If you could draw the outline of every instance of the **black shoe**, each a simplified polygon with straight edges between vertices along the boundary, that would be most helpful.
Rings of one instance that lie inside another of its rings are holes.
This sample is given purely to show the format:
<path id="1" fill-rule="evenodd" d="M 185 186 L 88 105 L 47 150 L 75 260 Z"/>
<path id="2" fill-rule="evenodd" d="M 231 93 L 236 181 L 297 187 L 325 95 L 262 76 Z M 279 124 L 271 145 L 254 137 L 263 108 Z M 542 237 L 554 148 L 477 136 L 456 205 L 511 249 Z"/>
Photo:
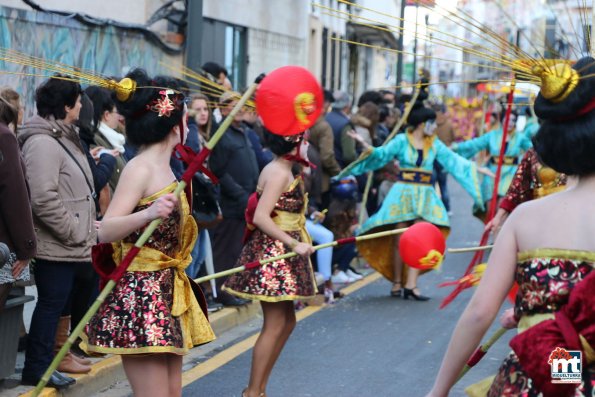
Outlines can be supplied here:
<path id="1" fill-rule="evenodd" d="M 402 282 L 398 281 L 400 282 L 393 282 L 393 284 L 392 288 L 390 292 L 390 296 L 393 297 L 399 298 L 403 297 L 403 293 Z M 396 287 L 398 284 L 399 288 L 395 289 L 395 285 Z"/>
<path id="2" fill-rule="evenodd" d="M 58 371 L 54 371 L 50 377 L 47 383 L 47 387 L 51 387 L 55 388 L 59 390 L 64 389 L 75 383 L 76 381 L 75 379 L 62 374 Z M 36 386 L 42 378 L 22 376 L 21 384 L 25 385 Z"/>
<path id="3" fill-rule="evenodd" d="M 427 301 L 431 298 L 422 295 L 418 295 L 413 291 L 418 287 L 415 287 L 411 289 L 405 288 L 403 290 L 403 297 L 404 299 L 408 299 L 410 297 L 415 300 L 420 301 Z"/>
<path id="4" fill-rule="evenodd" d="M 207 308 L 209 313 L 216 312 L 223 309 L 223 304 L 216 302 L 212 296 L 209 296 L 207 299 Z"/>
<path id="5" fill-rule="evenodd" d="M 225 306 L 242 306 L 247 304 L 251 302 L 250 301 L 245 299 L 239 298 L 229 294 L 225 293 L 220 293 L 217 298 L 214 298 L 215 302 L 219 303 Z"/>

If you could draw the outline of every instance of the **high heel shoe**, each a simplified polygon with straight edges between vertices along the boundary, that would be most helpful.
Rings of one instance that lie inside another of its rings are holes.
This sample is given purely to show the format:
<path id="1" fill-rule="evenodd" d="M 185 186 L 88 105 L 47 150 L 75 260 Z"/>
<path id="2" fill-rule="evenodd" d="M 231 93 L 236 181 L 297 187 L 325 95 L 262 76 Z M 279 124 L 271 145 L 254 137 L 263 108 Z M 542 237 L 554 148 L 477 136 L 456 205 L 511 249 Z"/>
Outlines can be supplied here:
<path id="1" fill-rule="evenodd" d="M 403 284 L 400 282 L 393 282 L 393 284 L 392 288 L 390 292 L 391 297 L 396 297 L 398 298 L 403 297 L 403 288 L 401 288 L 395 289 L 395 286 L 400 286 Z"/>
<path id="2" fill-rule="evenodd" d="M 409 299 L 407 298 L 411 297 L 415 300 L 420 301 L 428 301 L 430 298 L 426 296 L 420 295 L 419 295 L 414 292 L 417 287 L 415 287 L 411 289 L 405 288 L 403 290 L 403 298 L 405 299 Z"/>

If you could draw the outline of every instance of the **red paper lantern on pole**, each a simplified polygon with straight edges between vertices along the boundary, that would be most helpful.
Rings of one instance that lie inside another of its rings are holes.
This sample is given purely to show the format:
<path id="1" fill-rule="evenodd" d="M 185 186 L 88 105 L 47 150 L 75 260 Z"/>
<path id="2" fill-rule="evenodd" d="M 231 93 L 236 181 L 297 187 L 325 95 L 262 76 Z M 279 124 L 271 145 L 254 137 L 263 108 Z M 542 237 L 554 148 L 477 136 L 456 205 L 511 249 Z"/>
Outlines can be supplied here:
<path id="1" fill-rule="evenodd" d="M 295 66 L 286 66 L 274 70 L 263 79 L 258 88 L 255 95 L 256 109 L 265 127 L 272 133 L 284 136 L 296 135 L 303 132 L 312 126 L 321 114 L 324 99 L 322 89 L 315 77 L 306 68 Z"/>
<path id="2" fill-rule="evenodd" d="M 427 222 L 421 222 L 413 225 L 400 237 L 399 246 L 400 254 L 405 264 L 411 267 L 423 270 L 437 269 L 441 265 L 446 246 L 445 239 L 439 228 L 432 224 Z"/>

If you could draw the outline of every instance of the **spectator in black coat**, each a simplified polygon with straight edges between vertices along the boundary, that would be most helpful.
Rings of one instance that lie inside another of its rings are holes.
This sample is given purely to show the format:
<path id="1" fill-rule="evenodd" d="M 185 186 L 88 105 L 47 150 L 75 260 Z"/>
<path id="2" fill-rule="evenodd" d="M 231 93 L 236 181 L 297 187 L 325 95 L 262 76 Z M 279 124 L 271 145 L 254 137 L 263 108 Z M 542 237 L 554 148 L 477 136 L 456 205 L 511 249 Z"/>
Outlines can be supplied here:
<path id="1" fill-rule="evenodd" d="M 245 224 L 244 214 L 249 196 L 256 190 L 259 173 L 256 157 L 245 128 L 242 124 L 243 116 L 242 112 L 238 112 L 227 131 L 214 149 L 209 160 L 210 169 L 219 179 L 221 192 L 219 201 L 223 215 L 223 219 L 217 226 L 210 230 L 215 271 L 219 272 L 234 267 L 241 251 Z M 221 111 L 224 117 L 229 114 L 237 102 L 240 94 L 231 92 L 226 92 L 220 97 Z M 217 282 L 218 296 L 217 301 L 225 305 L 241 305 L 248 302 L 219 291 L 226 278 L 218 278 Z"/>

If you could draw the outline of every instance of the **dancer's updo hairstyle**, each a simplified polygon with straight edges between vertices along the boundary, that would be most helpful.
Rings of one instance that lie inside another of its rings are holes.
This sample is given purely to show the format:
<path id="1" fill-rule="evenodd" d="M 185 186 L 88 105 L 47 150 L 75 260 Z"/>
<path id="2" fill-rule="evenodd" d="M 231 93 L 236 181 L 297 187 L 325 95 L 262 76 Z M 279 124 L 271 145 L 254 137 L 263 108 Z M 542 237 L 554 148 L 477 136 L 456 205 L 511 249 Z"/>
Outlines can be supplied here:
<path id="1" fill-rule="evenodd" d="M 565 99 L 557 103 L 547 99 L 540 93 L 536 99 L 534 107 L 536 114 L 543 122 L 534 140 L 534 147 L 542 162 L 559 172 L 569 175 L 587 175 L 595 172 L 595 110 L 591 110 L 581 114 L 595 98 L 595 78 L 587 77 L 578 80 L 578 84 Z M 595 76 L 595 60 L 589 56 L 579 60 L 572 68 L 581 76 Z M 542 93 L 544 88 L 542 84 Z"/>
<path id="2" fill-rule="evenodd" d="M 271 150 L 271 152 L 277 156 L 282 156 L 290 153 L 293 149 L 297 147 L 303 138 L 303 134 L 299 134 L 290 136 L 283 136 L 275 134 L 265 128 L 263 129 L 265 145 Z"/>
<path id="3" fill-rule="evenodd" d="M 174 78 L 167 76 L 157 76 L 151 79 L 143 69 L 135 69 L 125 76 L 135 81 L 137 87 L 130 98 L 125 101 L 116 100 L 116 105 L 120 114 L 125 117 L 127 138 L 134 145 L 145 145 L 160 142 L 165 139 L 174 127 L 180 124 L 184 115 L 185 96 L 182 94 L 179 82 Z M 173 108 L 169 111 L 159 112 L 157 106 L 168 98 Z"/>
<path id="4" fill-rule="evenodd" d="M 419 94 L 417 98 L 407 119 L 407 124 L 415 129 L 419 125 L 430 120 L 436 120 L 436 112 L 433 110 L 425 106 L 424 101 L 428 98 L 428 94 L 426 89 L 421 89 Z"/>

